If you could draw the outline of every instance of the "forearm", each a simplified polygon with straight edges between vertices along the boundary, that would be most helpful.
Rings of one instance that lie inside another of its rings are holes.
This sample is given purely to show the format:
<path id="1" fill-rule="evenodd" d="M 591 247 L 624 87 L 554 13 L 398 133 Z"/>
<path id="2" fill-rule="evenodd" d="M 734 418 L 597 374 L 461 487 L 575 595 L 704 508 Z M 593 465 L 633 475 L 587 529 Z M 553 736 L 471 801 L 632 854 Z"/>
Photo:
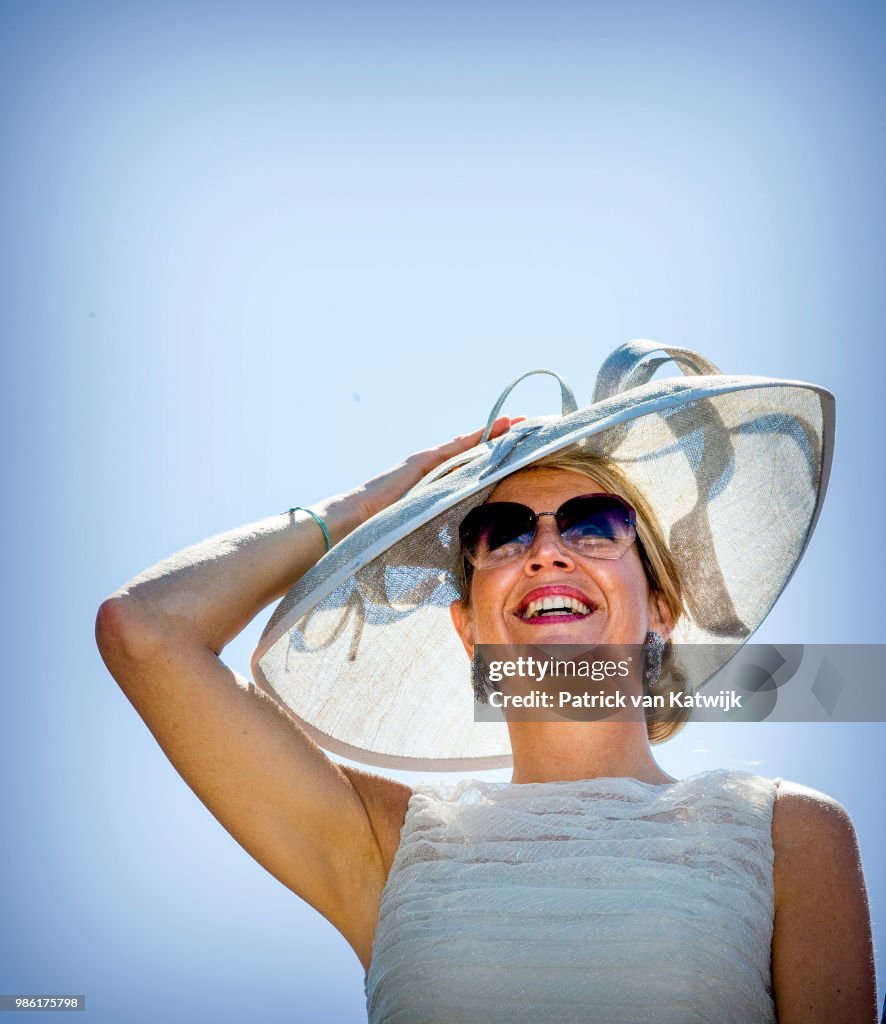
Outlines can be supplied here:
<path id="1" fill-rule="evenodd" d="M 133 578 L 112 596 L 114 604 L 125 606 L 127 619 L 144 637 L 200 643 L 219 653 L 263 609 L 279 598 L 322 557 L 328 547 L 320 525 L 304 511 L 273 516 L 210 538 L 183 550 Z M 311 508 L 325 520 L 333 544 L 337 543 L 365 519 L 358 491 L 312 504 Z"/>

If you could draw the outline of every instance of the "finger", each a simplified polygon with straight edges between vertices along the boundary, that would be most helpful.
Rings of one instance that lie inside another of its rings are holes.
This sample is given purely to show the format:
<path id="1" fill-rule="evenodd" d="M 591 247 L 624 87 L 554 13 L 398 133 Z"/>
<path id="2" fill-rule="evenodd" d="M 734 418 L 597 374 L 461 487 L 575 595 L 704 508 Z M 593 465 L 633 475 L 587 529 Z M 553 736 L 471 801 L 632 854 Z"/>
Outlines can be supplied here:
<path id="1" fill-rule="evenodd" d="M 513 417 L 508 417 L 504 416 L 496 420 L 490 435 L 490 437 L 498 436 L 506 431 L 511 427 L 520 422 L 524 421 L 527 417 L 523 416 Z"/>
<path id="2" fill-rule="evenodd" d="M 442 448 L 454 448 L 460 450 L 469 448 L 478 445 L 486 427 L 482 427 L 477 430 L 458 436 L 440 446 Z M 493 423 L 493 428 L 490 436 L 501 432 L 502 426 L 502 421 L 507 418 L 501 418 Z"/>
<path id="3" fill-rule="evenodd" d="M 509 417 L 500 417 L 494 421 L 490 433 L 490 439 L 499 435 L 509 428 Z M 464 440 L 470 442 L 471 447 L 479 444 L 486 428 L 485 426 L 467 435 L 462 436 Z"/>
<path id="4" fill-rule="evenodd" d="M 485 430 L 484 426 L 471 433 L 460 435 L 438 447 L 437 451 L 455 454 L 467 450 L 479 444 Z M 527 418 L 525 417 L 512 417 L 502 416 L 495 421 L 490 432 L 490 439 L 497 437 L 509 429 L 509 427 Z"/>

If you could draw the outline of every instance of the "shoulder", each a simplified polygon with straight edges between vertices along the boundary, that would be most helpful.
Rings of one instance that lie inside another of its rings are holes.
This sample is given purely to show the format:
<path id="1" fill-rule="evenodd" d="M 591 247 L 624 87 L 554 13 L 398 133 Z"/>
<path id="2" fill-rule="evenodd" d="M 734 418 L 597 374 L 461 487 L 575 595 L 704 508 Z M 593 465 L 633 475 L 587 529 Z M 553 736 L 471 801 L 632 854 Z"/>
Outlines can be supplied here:
<path id="1" fill-rule="evenodd" d="M 772 833 L 776 906 L 801 891 L 808 891 L 811 885 L 821 897 L 840 876 L 857 872 L 859 861 L 857 838 L 850 815 L 842 804 L 827 794 L 795 782 L 779 779 L 773 808 Z"/>
<path id="2" fill-rule="evenodd" d="M 340 770 L 345 774 L 360 797 L 363 803 L 382 856 L 386 878 L 396 853 L 409 801 L 412 795 L 412 789 L 403 783 L 350 766 L 339 765 Z"/>
<path id="3" fill-rule="evenodd" d="M 786 1024 L 874 1020 L 876 1011 L 871 927 L 865 882 L 854 826 L 846 809 L 835 799 L 819 791 L 793 782 L 779 781 L 773 809 L 772 832 L 774 855 L 775 918 L 772 945 L 772 968 L 778 1019 Z"/>
<path id="4" fill-rule="evenodd" d="M 777 851 L 795 856 L 810 851 L 810 842 L 818 842 L 844 844 L 855 841 L 854 827 L 849 813 L 841 803 L 827 794 L 796 782 L 779 779 L 777 783 L 772 820 L 773 844 Z"/>

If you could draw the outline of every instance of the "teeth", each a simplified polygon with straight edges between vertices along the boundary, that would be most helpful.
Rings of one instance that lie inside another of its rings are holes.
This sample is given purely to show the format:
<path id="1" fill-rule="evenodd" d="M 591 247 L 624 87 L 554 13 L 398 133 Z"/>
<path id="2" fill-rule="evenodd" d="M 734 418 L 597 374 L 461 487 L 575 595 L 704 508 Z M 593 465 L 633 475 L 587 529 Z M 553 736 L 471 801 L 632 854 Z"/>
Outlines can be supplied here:
<path id="1" fill-rule="evenodd" d="M 523 618 L 528 620 L 545 611 L 556 609 L 585 615 L 590 614 L 590 608 L 578 599 L 564 596 L 557 596 L 531 601 L 523 613 Z"/>

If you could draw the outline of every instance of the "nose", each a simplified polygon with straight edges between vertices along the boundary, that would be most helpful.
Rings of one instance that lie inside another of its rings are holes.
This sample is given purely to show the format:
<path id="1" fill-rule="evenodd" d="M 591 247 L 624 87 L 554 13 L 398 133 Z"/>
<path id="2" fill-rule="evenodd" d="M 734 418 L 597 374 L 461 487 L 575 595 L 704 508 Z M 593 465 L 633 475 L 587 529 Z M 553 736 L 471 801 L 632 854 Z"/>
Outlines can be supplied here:
<path id="1" fill-rule="evenodd" d="M 572 571 L 576 566 L 571 554 L 563 543 L 554 515 L 544 513 L 539 515 L 535 537 L 526 557 L 525 570 L 533 574 L 548 566 L 554 566 Z"/>

